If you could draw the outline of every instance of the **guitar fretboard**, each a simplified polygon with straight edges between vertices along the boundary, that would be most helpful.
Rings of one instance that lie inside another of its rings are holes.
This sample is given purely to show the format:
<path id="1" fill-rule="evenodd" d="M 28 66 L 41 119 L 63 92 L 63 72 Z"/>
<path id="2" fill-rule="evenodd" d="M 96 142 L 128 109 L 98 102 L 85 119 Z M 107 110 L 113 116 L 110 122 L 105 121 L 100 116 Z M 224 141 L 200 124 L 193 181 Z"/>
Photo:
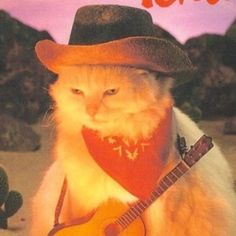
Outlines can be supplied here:
<path id="1" fill-rule="evenodd" d="M 117 219 L 115 223 L 120 225 L 123 229 L 128 227 L 129 223 L 130 224 L 146 210 L 155 200 L 159 197 L 171 186 L 183 175 L 188 171 L 189 167 L 187 167 L 187 165 L 182 162 L 181 162 L 170 172 L 160 181 L 158 186 L 152 193 L 150 198 L 146 200 L 141 200 L 134 204 L 130 209 Z"/>
<path id="2" fill-rule="evenodd" d="M 117 225 L 121 227 L 119 228 L 125 229 L 151 205 L 155 200 L 159 197 L 171 186 L 182 176 L 206 153 L 213 147 L 212 140 L 210 137 L 203 135 L 191 148 L 186 154 L 184 160 L 181 160 L 166 176 L 162 178 L 155 190 L 152 193 L 149 199 L 145 200 L 140 200 L 136 203 L 127 211 L 114 222 Z"/>

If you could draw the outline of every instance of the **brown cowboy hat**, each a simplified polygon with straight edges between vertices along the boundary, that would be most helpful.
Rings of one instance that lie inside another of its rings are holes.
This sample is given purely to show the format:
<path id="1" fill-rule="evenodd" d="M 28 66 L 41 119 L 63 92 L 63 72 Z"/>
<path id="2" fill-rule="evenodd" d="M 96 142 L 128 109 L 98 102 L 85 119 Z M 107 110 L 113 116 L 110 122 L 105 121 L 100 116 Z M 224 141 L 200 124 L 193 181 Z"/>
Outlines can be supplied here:
<path id="1" fill-rule="evenodd" d="M 82 65 L 116 65 L 136 67 L 164 73 L 175 73 L 192 70 L 193 67 L 188 57 L 183 50 L 166 40 L 154 36 L 154 27 L 151 16 L 147 11 L 130 7 L 114 5 L 95 5 L 91 6 L 86 6 L 79 9 L 76 14 L 68 45 L 58 44 L 49 40 L 43 40 L 38 42 L 36 46 L 36 52 L 39 59 L 48 69 L 59 74 L 61 66 Z"/>

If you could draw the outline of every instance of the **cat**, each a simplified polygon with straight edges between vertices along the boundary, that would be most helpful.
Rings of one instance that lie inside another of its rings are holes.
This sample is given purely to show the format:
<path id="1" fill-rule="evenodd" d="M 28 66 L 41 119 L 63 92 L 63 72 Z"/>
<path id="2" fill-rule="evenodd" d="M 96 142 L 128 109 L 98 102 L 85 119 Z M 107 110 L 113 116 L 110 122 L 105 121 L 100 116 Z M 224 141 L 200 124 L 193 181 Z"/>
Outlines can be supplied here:
<path id="1" fill-rule="evenodd" d="M 46 236 L 53 226 L 55 208 L 60 194 L 64 177 L 67 177 L 68 187 L 64 202 L 60 221 L 68 223 L 91 212 L 110 198 L 115 198 L 123 202 L 135 202 L 138 198 L 126 190 L 98 166 L 88 152 L 80 130 L 85 126 L 98 131 L 102 137 L 111 136 L 120 136 L 134 140 L 147 137 L 155 130 L 164 114 L 164 109 L 173 102 L 170 91 L 174 81 L 170 78 L 159 78 L 157 74 L 146 70 L 122 66 L 97 66 L 95 65 L 62 67 L 57 80 L 50 88 L 49 92 L 55 103 L 54 119 L 56 123 L 56 138 L 53 151 L 54 162 L 46 173 L 39 189 L 33 200 L 32 225 L 31 236 Z M 216 144 L 211 151 L 185 175 L 147 209 L 143 215 L 147 236 L 188 236 L 194 236 L 198 235 L 207 236 L 231 236 L 236 235 L 236 196 L 233 190 L 233 182 L 231 170 Z M 177 133 L 185 137 L 188 145 L 194 144 L 203 133 L 192 120 L 178 109 L 174 107 L 171 131 L 171 142 L 169 154 L 162 172 L 162 176 L 179 161 L 179 155 L 175 147 Z"/>

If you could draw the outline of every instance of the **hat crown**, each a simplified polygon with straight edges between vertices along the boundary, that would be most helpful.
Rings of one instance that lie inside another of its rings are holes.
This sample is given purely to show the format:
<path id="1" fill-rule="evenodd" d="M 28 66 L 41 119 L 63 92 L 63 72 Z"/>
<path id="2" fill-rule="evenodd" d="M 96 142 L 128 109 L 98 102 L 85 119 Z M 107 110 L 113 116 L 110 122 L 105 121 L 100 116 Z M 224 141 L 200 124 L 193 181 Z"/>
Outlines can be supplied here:
<path id="1" fill-rule="evenodd" d="M 79 44 L 84 45 L 97 44 L 128 37 L 135 36 L 153 36 L 153 24 L 151 16 L 147 11 L 140 9 L 131 7 L 114 5 L 93 5 L 91 6 L 86 6 L 79 9 L 76 14 L 70 37 L 69 44 Z"/>
<path id="2" fill-rule="evenodd" d="M 191 71 L 193 67 L 188 57 L 184 51 L 165 39 L 160 39 L 155 36 L 155 30 L 151 16 L 147 11 L 131 7 L 114 5 L 94 5 L 83 7 L 77 10 L 69 42 L 70 45 L 61 45 L 49 40 L 43 40 L 37 43 L 36 48 L 36 52 L 38 57 L 47 68 L 56 73 L 60 73 L 61 66 L 82 65 L 114 65 L 134 67 L 165 73 L 176 73 L 184 71 Z"/>

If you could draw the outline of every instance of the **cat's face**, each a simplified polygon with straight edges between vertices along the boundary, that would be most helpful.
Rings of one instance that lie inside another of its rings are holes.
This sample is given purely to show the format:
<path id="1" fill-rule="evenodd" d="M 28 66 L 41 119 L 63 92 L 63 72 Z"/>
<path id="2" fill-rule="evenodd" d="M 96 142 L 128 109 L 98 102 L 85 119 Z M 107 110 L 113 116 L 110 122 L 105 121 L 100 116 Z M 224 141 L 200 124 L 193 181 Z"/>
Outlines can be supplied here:
<path id="1" fill-rule="evenodd" d="M 168 92 L 163 90 L 153 76 L 146 71 L 123 67 L 82 66 L 75 67 L 65 67 L 59 75 L 59 79 L 55 84 L 51 86 L 50 93 L 56 103 L 56 117 L 58 122 L 62 123 L 70 129 L 75 130 L 83 125 L 102 131 L 105 134 L 114 133 L 119 134 L 119 129 L 124 129 L 124 126 L 134 126 L 129 123 L 139 122 L 136 125 L 142 126 L 142 118 L 147 119 L 146 115 L 153 116 L 158 106 L 164 98 L 169 96 Z M 168 90 L 166 87 L 164 90 Z"/>

